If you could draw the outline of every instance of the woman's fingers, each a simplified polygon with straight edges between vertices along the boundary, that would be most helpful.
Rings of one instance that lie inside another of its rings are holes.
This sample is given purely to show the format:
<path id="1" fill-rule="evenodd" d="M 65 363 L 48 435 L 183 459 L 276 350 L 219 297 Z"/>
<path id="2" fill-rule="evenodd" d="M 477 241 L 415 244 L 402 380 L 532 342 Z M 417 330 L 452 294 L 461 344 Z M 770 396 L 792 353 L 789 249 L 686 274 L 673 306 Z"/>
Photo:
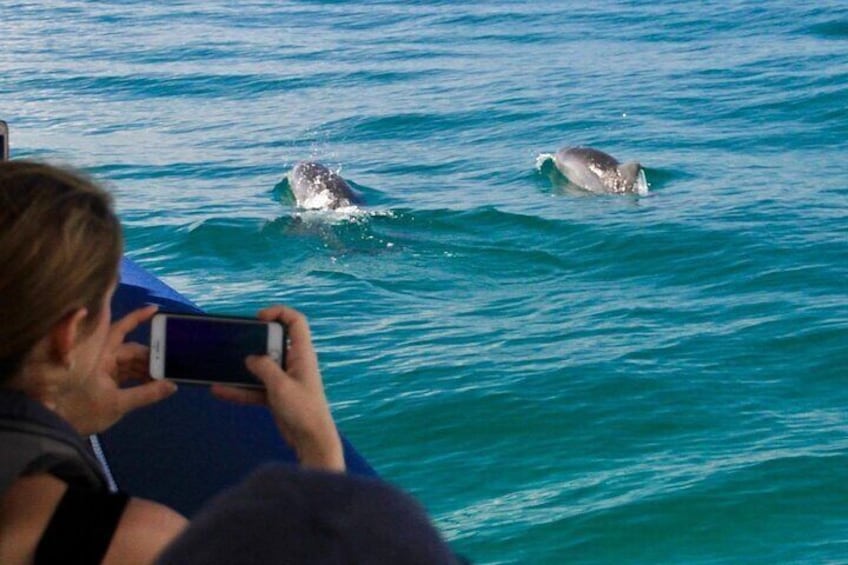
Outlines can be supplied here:
<path id="1" fill-rule="evenodd" d="M 311 334 L 306 317 L 297 310 L 281 305 L 276 305 L 263 309 L 258 313 L 258 317 L 265 321 L 270 321 L 277 320 L 281 322 L 286 326 L 288 336 L 294 346 L 298 344 L 302 346 L 311 346 Z"/>
<path id="2" fill-rule="evenodd" d="M 120 413 L 119 418 L 132 411 L 158 402 L 166 398 L 176 392 L 177 387 L 173 382 L 162 380 L 160 381 L 155 381 L 128 388 L 120 389 L 118 393 L 118 408 Z"/>
<path id="3" fill-rule="evenodd" d="M 107 346 L 114 348 L 123 342 L 126 335 L 135 329 L 141 324 L 149 320 L 158 310 L 158 305 L 147 305 L 149 306 L 134 310 L 111 325 Z"/>
<path id="4" fill-rule="evenodd" d="M 265 385 L 266 389 L 273 389 L 285 386 L 285 381 L 286 375 L 280 366 L 268 355 L 251 355 L 246 358 L 245 364 L 248 370 L 252 373 Z"/>
<path id="5" fill-rule="evenodd" d="M 117 378 L 119 382 L 149 378 L 149 347 L 133 342 L 120 344 L 117 349 L 115 355 L 118 371 Z"/>

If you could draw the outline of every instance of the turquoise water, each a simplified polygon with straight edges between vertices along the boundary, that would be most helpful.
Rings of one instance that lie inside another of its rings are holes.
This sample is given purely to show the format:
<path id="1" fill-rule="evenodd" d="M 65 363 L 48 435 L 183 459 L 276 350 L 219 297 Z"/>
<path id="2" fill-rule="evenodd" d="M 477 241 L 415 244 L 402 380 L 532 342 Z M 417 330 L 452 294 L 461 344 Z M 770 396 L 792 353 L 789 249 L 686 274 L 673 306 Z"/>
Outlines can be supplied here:
<path id="1" fill-rule="evenodd" d="M 6 2 L 0 9 L 0 116 L 12 126 L 13 155 L 73 163 L 109 182 L 127 231 L 127 254 L 208 310 L 243 314 L 279 300 L 301 308 L 311 319 L 328 391 L 340 427 L 384 477 L 416 494 L 457 549 L 479 563 L 848 563 L 848 63 L 848 9 L 843 2 L 638 2 L 552 3 L 501 0 L 458 6 L 453 3 L 209 1 L 151 2 L 58 0 L 50 3 Z M 652 193 L 644 198 L 580 195 L 536 167 L 537 156 L 574 144 L 590 145 L 644 165 Z M 370 205 L 356 213 L 304 213 L 294 209 L 281 181 L 294 162 L 315 158 L 337 169 L 364 192 Z"/>

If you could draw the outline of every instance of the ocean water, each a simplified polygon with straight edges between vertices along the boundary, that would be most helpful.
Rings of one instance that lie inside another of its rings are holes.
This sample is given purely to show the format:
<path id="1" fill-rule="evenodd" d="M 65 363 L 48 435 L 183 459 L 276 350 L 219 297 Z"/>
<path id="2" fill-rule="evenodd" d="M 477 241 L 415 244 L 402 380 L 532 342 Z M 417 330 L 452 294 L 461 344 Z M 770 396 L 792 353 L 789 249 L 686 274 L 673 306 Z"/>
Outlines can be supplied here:
<path id="1" fill-rule="evenodd" d="M 106 182 L 118 200 L 128 255 L 209 311 L 249 314 L 265 304 L 285 301 L 310 317 L 327 389 L 339 426 L 384 477 L 410 491 L 424 504 L 453 547 L 477 563 L 848 563 L 848 6 L 842 1 L 690 2 L 392 2 L 183 0 L 165 3 L 125 0 L 9 1 L 0 6 L 0 117 L 11 123 L 12 155 L 74 164 Z M 581 195 L 535 164 L 538 156 L 567 145 L 587 145 L 644 165 L 651 192 L 646 197 Z M 313 158 L 339 170 L 366 195 L 367 206 L 338 213 L 304 212 L 294 207 L 282 179 L 294 163 Z"/>

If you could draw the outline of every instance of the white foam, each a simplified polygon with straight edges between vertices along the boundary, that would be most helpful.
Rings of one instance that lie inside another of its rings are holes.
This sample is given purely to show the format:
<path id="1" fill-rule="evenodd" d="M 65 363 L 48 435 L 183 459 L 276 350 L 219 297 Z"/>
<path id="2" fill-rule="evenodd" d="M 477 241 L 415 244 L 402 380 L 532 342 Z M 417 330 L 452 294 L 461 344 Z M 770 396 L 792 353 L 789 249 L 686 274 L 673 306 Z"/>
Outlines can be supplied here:
<path id="1" fill-rule="evenodd" d="M 367 218 L 381 216 L 385 216 L 390 217 L 395 216 L 391 210 L 382 210 L 370 208 L 363 208 L 353 205 L 333 209 L 323 208 L 310 208 L 302 207 L 294 214 L 304 221 L 329 224 L 335 224 L 349 222 L 367 221 Z"/>
<path id="2" fill-rule="evenodd" d="M 322 210 L 329 209 L 334 200 L 333 195 L 328 191 L 319 191 L 313 193 L 307 198 L 298 203 L 300 207 L 307 210 Z"/>
<path id="3" fill-rule="evenodd" d="M 542 153 L 537 156 L 536 161 L 536 169 L 541 172 L 546 163 L 551 162 L 555 159 L 555 155 L 548 153 Z"/>
<path id="4" fill-rule="evenodd" d="M 649 185 L 647 181 L 644 169 L 640 169 L 639 174 L 634 184 L 634 188 L 636 193 L 641 196 L 647 196 L 649 192 Z"/>

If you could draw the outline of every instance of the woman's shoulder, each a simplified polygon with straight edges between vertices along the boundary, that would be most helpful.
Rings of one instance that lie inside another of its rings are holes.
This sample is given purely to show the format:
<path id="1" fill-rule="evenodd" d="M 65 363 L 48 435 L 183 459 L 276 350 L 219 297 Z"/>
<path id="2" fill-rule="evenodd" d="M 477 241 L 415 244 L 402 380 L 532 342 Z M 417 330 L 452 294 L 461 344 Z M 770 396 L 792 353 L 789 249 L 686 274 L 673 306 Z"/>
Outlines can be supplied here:
<path id="1" fill-rule="evenodd" d="M 18 478 L 5 492 L 0 500 L 0 563 L 28 563 L 32 561 L 38 543 L 67 488 L 67 484 L 52 476 L 44 474 Z"/>
<path id="2" fill-rule="evenodd" d="M 61 525 L 53 522 L 60 518 L 57 510 L 65 497 L 70 494 L 68 485 L 55 477 L 45 474 L 20 477 L 4 494 L 0 503 L 0 563 L 32 563 L 35 556 L 40 543 L 47 530 L 51 528 L 51 539 L 62 540 L 62 531 L 56 535 L 55 530 L 74 526 L 73 522 L 63 519 Z M 86 513 L 110 514 L 103 519 L 115 520 L 113 533 L 107 543 L 103 563 L 152 562 L 165 546 L 185 528 L 187 521 L 183 516 L 162 504 L 142 499 L 130 498 L 116 515 L 113 510 L 115 503 L 109 500 L 109 496 L 126 498 L 122 495 L 90 491 L 91 500 L 86 501 L 86 491 L 75 490 L 75 497 L 86 505 Z"/>

